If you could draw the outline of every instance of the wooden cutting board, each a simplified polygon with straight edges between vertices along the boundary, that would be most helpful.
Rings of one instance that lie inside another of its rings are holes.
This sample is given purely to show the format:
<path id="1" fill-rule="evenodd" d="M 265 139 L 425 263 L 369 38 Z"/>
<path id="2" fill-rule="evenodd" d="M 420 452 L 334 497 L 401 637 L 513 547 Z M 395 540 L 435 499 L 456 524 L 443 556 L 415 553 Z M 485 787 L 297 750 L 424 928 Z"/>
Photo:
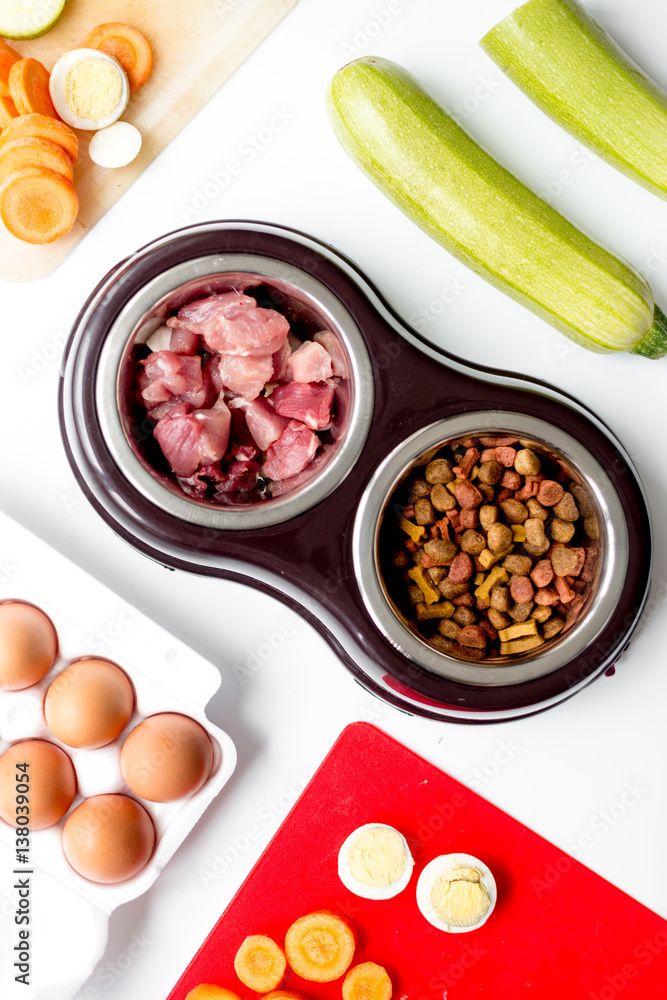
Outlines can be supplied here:
<path id="1" fill-rule="evenodd" d="M 11 43 L 22 56 L 40 59 L 49 71 L 63 52 L 79 47 L 93 28 L 99 24 L 112 21 L 126 22 L 142 31 L 151 43 L 154 57 L 153 73 L 146 84 L 131 100 L 122 119 L 137 125 L 143 136 L 143 148 L 136 160 L 125 168 L 110 170 L 96 166 L 89 158 L 87 150 L 91 133 L 78 132 L 80 143 L 74 183 L 80 200 L 79 216 L 71 232 L 48 246 L 34 246 L 15 239 L 0 226 L 0 280 L 19 282 L 39 278 L 53 271 L 91 228 L 209 98 L 222 85 L 298 0 L 189 0 L 185 2 L 150 0 L 68 0 L 63 16 L 52 31 L 33 41 Z"/>

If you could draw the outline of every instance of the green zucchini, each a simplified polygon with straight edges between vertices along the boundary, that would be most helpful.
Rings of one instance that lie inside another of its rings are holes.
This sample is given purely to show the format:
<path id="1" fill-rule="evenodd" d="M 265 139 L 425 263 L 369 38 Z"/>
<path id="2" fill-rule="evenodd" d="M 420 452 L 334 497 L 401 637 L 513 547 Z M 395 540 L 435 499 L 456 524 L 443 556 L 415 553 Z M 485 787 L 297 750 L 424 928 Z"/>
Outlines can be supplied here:
<path id="1" fill-rule="evenodd" d="M 336 135 L 349 156 L 400 209 L 434 239 L 492 284 L 522 303 L 582 346 L 598 352 L 632 350 L 649 357 L 660 357 L 667 353 L 667 319 L 656 306 L 647 282 L 633 268 L 584 235 L 492 158 L 426 93 L 409 73 L 391 61 L 365 56 L 341 68 L 332 79 L 327 92 L 327 111 Z"/>
<path id="2" fill-rule="evenodd" d="M 667 198 L 667 94 L 647 77 L 575 0 L 528 0 L 484 36 L 480 44 L 499 66 L 546 114 L 618 169 L 663 198 Z"/>
<path id="3" fill-rule="evenodd" d="M 6 0 L 0 3 L 0 36 L 14 40 L 30 40 L 41 36 L 53 28 L 62 15 L 66 0 Z"/>

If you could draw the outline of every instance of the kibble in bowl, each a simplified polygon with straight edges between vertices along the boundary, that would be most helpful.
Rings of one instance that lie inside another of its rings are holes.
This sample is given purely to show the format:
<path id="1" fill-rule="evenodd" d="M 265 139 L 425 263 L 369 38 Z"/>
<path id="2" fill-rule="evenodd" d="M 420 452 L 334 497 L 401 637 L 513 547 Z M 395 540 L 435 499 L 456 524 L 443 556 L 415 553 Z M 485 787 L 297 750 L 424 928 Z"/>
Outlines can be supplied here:
<path id="1" fill-rule="evenodd" d="M 611 620 L 622 597 L 629 560 L 629 534 L 622 499 L 606 469 L 586 445 L 562 428 L 532 415 L 499 411 L 470 411 L 450 416 L 416 431 L 397 445 L 378 467 L 361 498 L 352 536 L 357 582 L 374 624 L 414 670 L 423 670 L 460 683 L 486 687 L 524 684 L 567 667 L 574 679 L 589 663 L 590 655 L 601 655 L 596 643 Z"/>
<path id="2" fill-rule="evenodd" d="M 593 496 L 567 463 L 542 443 L 512 433 L 479 433 L 448 441 L 420 458 L 392 493 L 381 531 L 381 570 L 387 593 L 398 614 L 419 637 L 439 651 L 468 660 L 514 657 L 553 642 L 577 623 L 591 597 L 597 571 L 600 529 Z"/>

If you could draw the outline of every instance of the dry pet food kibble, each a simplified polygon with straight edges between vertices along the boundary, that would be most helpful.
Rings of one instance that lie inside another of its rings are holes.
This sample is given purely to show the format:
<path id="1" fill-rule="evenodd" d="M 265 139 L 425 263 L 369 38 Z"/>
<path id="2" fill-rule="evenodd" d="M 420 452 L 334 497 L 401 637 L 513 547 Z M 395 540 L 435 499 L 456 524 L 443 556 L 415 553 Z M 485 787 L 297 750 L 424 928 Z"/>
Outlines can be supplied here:
<path id="1" fill-rule="evenodd" d="M 400 516 L 387 514 L 381 533 L 381 562 L 389 595 L 410 626 L 435 649 L 472 661 L 533 652 L 571 627 L 585 609 L 596 578 L 599 530 L 593 502 L 584 485 L 574 481 L 566 464 L 546 448 L 508 436 L 487 436 L 448 443 L 425 464 L 418 464 L 396 490 L 388 509 Z"/>

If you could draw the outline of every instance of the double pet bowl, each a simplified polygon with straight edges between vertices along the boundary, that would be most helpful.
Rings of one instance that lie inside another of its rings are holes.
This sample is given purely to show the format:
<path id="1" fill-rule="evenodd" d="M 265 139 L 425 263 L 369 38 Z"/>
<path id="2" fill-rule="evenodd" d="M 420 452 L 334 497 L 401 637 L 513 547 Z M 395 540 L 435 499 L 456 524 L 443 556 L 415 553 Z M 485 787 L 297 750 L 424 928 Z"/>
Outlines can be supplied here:
<path id="1" fill-rule="evenodd" d="M 364 686 L 395 707 L 427 717 L 465 722 L 488 722 L 528 715 L 564 700 L 609 669 L 626 647 L 647 599 L 651 561 L 650 520 L 640 481 L 622 445 L 594 414 L 544 382 L 467 364 L 428 343 L 399 319 L 354 264 L 328 247 L 300 233 L 268 224 L 217 222 L 185 229 L 161 238 L 115 267 L 92 293 L 77 319 L 67 349 L 60 394 L 61 427 L 71 465 L 84 492 L 104 519 L 133 546 L 164 565 L 239 581 L 277 597 L 309 620 Z M 380 570 L 379 536 L 383 518 L 395 488 L 420 458 L 448 440 L 492 434 L 510 434 L 560 457 L 589 494 L 600 526 L 600 560 L 594 590 L 580 619 L 557 640 L 519 657 L 468 662 L 431 647 L 412 630 L 389 599 Z M 133 416 L 131 376 L 135 345 L 144 343 L 170 312 L 197 298 L 230 288 L 236 281 L 261 288 L 277 308 L 309 330 L 328 329 L 338 335 L 350 376 L 339 396 L 335 432 L 310 478 L 279 496 L 252 504 L 219 506 L 187 497 L 167 474 L 156 473 L 151 438 Z"/>

